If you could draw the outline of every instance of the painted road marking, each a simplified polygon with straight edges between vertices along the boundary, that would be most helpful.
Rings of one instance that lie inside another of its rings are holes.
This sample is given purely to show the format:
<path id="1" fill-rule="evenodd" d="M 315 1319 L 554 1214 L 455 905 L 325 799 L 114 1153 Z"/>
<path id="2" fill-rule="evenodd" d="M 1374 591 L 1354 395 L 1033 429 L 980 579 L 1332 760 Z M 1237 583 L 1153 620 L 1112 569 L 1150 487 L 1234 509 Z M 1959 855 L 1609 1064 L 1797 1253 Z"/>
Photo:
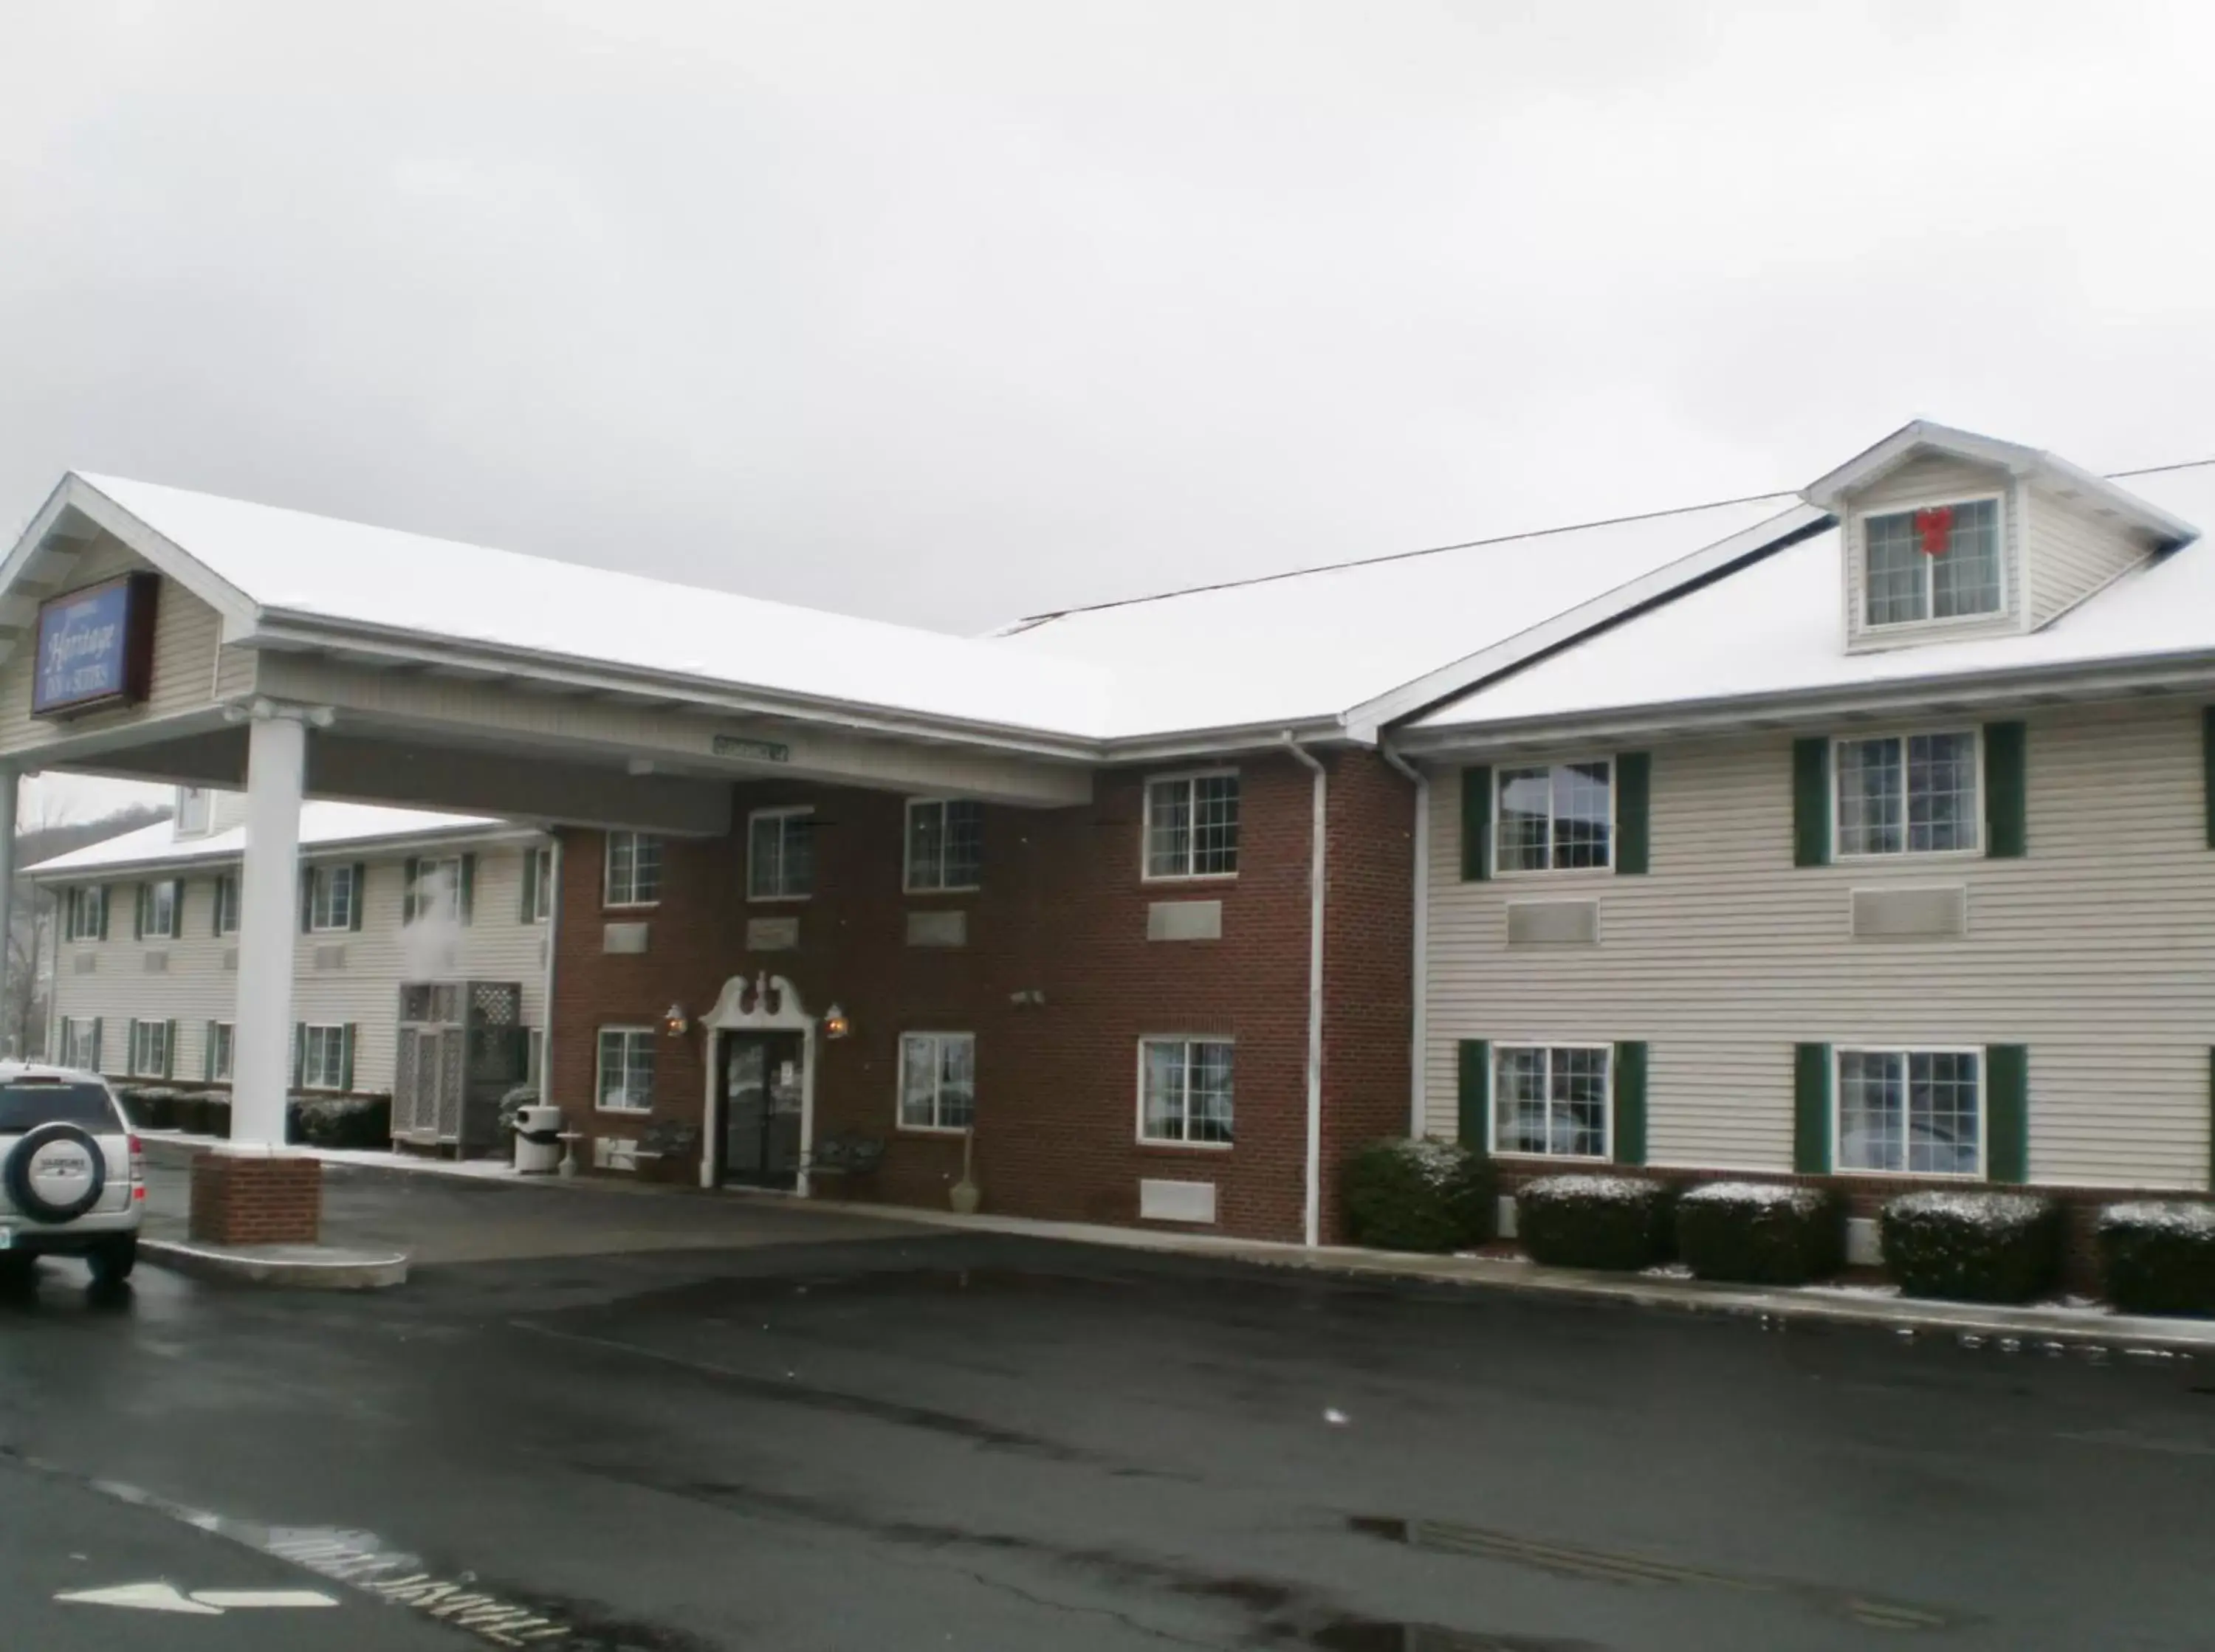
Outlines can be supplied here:
<path id="1" fill-rule="evenodd" d="M 339 1603 L 336 1599 L 315 1590 L 275 1590 L 193 1591 L 192 1599 L 203 1605 L 223 1610 L 335 1608 Z"/>
<path id="2" fill-rule="evenodd" d="M 332 1608 L 339 1604 L 335 1598 L 312 1590 L 194 1590 L 187 1596 L 169 1583 L 156 1582 L 57 1593 L 53 1598 L 60 1603 L 102 1606 L 131 1610 L 158 1611 L 193 1615 L 221 1615 L 232 1610 Z"/>

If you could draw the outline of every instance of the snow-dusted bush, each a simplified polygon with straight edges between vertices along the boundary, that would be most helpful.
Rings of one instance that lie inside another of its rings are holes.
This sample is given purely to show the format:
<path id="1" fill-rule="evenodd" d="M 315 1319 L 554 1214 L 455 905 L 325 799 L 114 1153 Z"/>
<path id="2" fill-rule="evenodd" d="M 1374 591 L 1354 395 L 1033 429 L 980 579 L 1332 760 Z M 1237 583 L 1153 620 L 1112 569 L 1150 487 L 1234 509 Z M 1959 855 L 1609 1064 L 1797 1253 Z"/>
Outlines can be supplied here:
<path id="1" fill-rule="evenodd" d="M 2098 1215 L 2097 1239 L 2108 1297 L 2118 1309 L 2131 1312 L 2215 1313 L 2215 1205 L 2178 1202 L 2140 1202 L 2107 1206 Z"/>
<path id="2" fill-rule="evenodd" d="M 1911 1193 L 1891 1200 L 1881 1208 L 1880 1227 L 1886 1270 L 1907 1295 L 1999 1303 L 2029 1301 L 2050 1290 L 2058 1277 L 2061 1257 L 2062 1224 L 2059 1207 L 2048 1199 L 2028 1195 L 1964 1191 Z"/>
<path id="3" fill-rule="evenodd" d="M 1737 1282 L 1783 1285 L 1802 1284 L 1837 1273 L 1844 1263 L 1846 1208 L 1844 1200 L 1828 1190 L 1767 1184 L 1717 1182 L 1688 1190 L 1676 1202 L 1676 1234 L 1678 1256 L 1698 1278 Z"/>
<path id="4" fill-rule="evenodd" d="M 1669 1184 L 1641 1178 L 1577 1174 L 1543 1178 L 1525 1184 L 1517 1192 L 1517 1233 L 1525 1251 L 1537 1262 L 1552 1265 L 1636 1271 L 1670 1258 L 1674 1190 Z"/>
<path id="5" fill-rule="evenodd" d="M 1388 1250 L 1448 1252 L 1481 1243 L 1491 1234 L 1494 1186 L 1488 1160 L 1457 1144 L 1437 1140 L 1388 1139 L 1365 1146 L 1347 1162 L 1341 1184 L 1348 1231 L 1355 1244 Z"/>

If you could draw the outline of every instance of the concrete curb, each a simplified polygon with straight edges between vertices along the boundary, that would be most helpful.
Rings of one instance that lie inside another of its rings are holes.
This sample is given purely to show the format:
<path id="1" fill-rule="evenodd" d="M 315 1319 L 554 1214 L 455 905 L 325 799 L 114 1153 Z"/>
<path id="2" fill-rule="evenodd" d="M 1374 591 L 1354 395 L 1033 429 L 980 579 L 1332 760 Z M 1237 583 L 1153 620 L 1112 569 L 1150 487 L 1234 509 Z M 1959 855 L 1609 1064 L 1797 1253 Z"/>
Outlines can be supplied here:
<path id="1" fill-rule="evenodd" d="M 357 1291 L 390 1288 L 406 1282 L 409 1261 L 404 1253 L 379 1253 L 319 1246 L 227 1247 L 206 1245 L 179 1240 L 141 1237 L 138 1253 L 147 1263 L 195 1278 L 294 1288 Z"/>

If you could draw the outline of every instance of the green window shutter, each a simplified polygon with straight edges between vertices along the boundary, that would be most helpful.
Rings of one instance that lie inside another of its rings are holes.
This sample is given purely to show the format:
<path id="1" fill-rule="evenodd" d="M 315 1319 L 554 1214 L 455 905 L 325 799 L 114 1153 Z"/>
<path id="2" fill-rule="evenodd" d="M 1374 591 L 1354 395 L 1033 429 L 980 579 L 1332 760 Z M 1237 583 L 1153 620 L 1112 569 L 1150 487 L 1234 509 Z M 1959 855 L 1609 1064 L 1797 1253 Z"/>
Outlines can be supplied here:
<path id="1" fill-rule="evenodd" d="M 134 887 L 133 939 L 138 941 L 144 939 L 149 902 L 150 886 L 142 883 Z"/>
<path id="2" fill-rule="evenodd" d="M 473 853 L 463 853 L 459 860 L 458 914 L 460 921 L 464 927 L 473 923 L 474 890 L 476 878 L 476 855 Z"/>
<path id="3" fill-rule="evenodd" d="M 308 933 L 311 930 L 314 892 L 314 873 L 313 869 L 304 865 L 300 870 L 299 886 L 299 928 L 302 933 Z"/>
<path id="4" fill-rule="evenodd" d="M 1616 829 L 1613 869 L 1619 874 L 1646 874 L 1649 868 L 1650 847 L 1649 817 L 1651 755 L 1644 752 L 1617 753 L 1614 761 Z"/>
<path id="5" fill-rule="evenodd" d="M 1832 1049 L 1826 1043 L 1801 1043 L 1795 1046 L 1795 1105 L 1794 1170 L 1804 1175 L 1828 1174 L 1832 1170 Z"/>
<path id="6" fill-rule="evenodd" d="M 1985 724 L 1983 730 L 1985 798 L 1985 854 L 1991 858 L 2023 858 L 2027 852 L 2027 732 L 2022 721 Z"/>
<path id="7" fill-rule="evenodd" d="M 533 921 L 536 911 L 539 866 L 537 851 L 535 847 L 528 847 L 524 851 L 522 863 L 521 892 L 518 921 L 525 925 Z"/>
<path id="8" fill-rule="evenodd" d="M 419 888 L 420 875 L 420 860 L 411 856 L 404 864 L 403 924 L 413 922 L 418 915 Z"/>
<path id="9" fill-rule="evenodd" d="M 103 941 L 109 938 L 109 885 L 97 885 L 98 908 L 97 936 Z"/>
<path id="10" fill-rule="evenodd" d="M 217 1037 L 217 1023 L 212 1020 L 204 1024 L 202 1068 L 201 1076 L 204 1082 L 212 1082 L 216 1077 L 214 1056 Z"/>
<path id="11" fill-rule="evenodd" d="M 164 1049 L 164 1064 L 163 1076 L 166 1079 L 175 1078 L 178 1023 L 174 1019 L 166 1022 Z"/>
<path id="12" fill-rule="evenodd" d="M 222 924 L 225 876 L 219 873 L 212 883 L 213 898 L 211 917 L 211 934 L 218 938 L 223 935 Z"/>
<path id="13" fill-rule="evenodd" d="M 2204 808 L 2206 815 L 2206 833 L 2208 847 L 2215 849 L 2215 707 L 2203 707 L 2202 729 L 2204 786 Z"/>
<path id="14" fill-rule="evenodd" d="M 1457 1045 L 1457 1138 L 1462 1145 L 1481 1153 L 1488 1151 L 1490 1068 L 1488 1041 L 1464 1039 Z"/>
<path id="15" fill-rule="evenodd" d="M 1618 1043 L 1614 1047 L 1612 1064 L 1614 1163 L 1625 1166 L 1643 1166 L 1647 1161 L 1647 1044 L 1642 1041 Z"/>
<path id="16" fill-rule="evenodd" d="M 99 1072 L 103 1070 L 102 1061 L 103 1018 L 95 1017 L 91 1022 L 90 1070 Z"/>
<path id="17" fill-rule="evenodd" d="M 357 933 L 364 927 L 367 869 L 365 864 L 358 862 L 352 866 L 352 895 L 349 928 Z"/>
<path id="18" fill-rule="evenodd" d="M 294 1031 L 291 1087 L 298 1091 L 304 1084 L 306 1038 L 306 1027 L 304 1023 L 295 1022 Z"/>
<path id="19" fill-rule="evenodd" d="M 354 1068 L 358 1028 L 357 1024 L 347 1024 L 343 1027 L 341 1053 L 341 1089 L 351 1093 L 354 1086 Z"/>
<path id="20" fill-rule="evenodd" d="M 1994 1183 L 2021 1184 L 2028 1181 L 2028 1049 L 2024 1044 L 1989 1045 L 1985 1051 L 1986 1178 Z"/>
<path id="21" fill-rule="evenodd" d="M 1794 865 L 1800 866 L 1822 866 L 1831 860 L 1830 741 L 1825 736 L 1795 738 L 1793 748 Z"/>
<path id="22" fill-rule="evenodd" d="M 1461 874 L 1462 881 L 1482 881 L 1489 878 L 1493 801 L 1492 769 L 1487 765 L 1462 769 Z"/>

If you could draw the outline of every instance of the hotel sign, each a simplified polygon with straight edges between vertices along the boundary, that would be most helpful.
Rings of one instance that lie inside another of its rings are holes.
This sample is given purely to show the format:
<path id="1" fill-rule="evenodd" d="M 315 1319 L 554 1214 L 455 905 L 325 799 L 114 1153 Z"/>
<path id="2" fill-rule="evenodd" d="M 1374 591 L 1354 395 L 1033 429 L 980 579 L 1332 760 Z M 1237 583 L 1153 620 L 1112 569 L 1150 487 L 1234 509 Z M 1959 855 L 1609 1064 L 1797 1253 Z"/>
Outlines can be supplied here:
<path id="1" fill-rule="evenodd" d="M 161 582 L 156 574 L 138 572 L 48 599 L 39 609 L 32 710 L 34 716 L 59 718 L 144 702 L 150 692 L 153 663 L 155 610 Z"/>
<path id="2" fill-rule="evenodd" d="M 726 734 L 717 734 L 713 738 L 713 750 L 715 756 L 773 763 L 784 763 L 789 761 L 790 747 L 784 743 Z"/>

